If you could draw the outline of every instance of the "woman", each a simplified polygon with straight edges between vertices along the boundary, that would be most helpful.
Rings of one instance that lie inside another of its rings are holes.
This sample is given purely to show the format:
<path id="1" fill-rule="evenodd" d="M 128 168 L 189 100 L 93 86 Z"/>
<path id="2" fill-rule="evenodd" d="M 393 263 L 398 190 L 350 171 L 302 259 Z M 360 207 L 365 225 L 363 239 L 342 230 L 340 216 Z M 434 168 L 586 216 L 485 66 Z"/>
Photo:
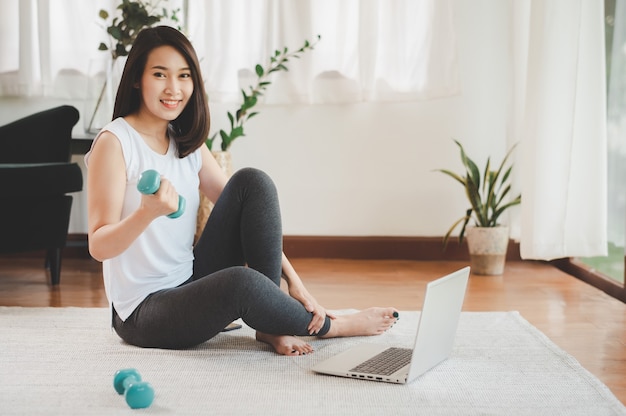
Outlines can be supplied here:
<path id="1" fill-rule="evenodd" d="M 89 249 L 92 256 L 102 262 L 106 294 L 112 306 L 113 327 L 123 340 L 138 347 L 185 348 L 199 344 L 215 336 L 229 323 L 239 318 L 256 330 L 257 339 L 271 345 L 278 354 L 298 355 L 312 352 L 312 346 L 295 336 L 331 337 L 381 334 L 395 323 L 398 311 L 393 308 L 372 308 L 350 315 L 335 316 L 325 310 L 308 291 L 282 251 L 281 221 L 276 189 L 268 176 L 256 169 L 243 169 L 227 179 L 204 144 L 209 130 L 209 114 L 197 57 L 188 39 L 175 29 L 162 26 L 143 30 L 138 36 L 128 57 L 117 94 L 112 121 L 99 133 L 85 159 L 88 169 L 88 201 Z M 198 203 L 198 189 L 215 204 L 203 233 L 195 247 L 193 241 Z M 154 195 L 143 195 L 135 188 L 140 177 L 147 168 L 161 173 L 161 186 Z M 172 220 L 165 215 L 177 211 L 179 194 L 186 198 L 187 206 L 182 216 Z M 281 276 L 287 281 L 289 295 L 280 289 Z"/>

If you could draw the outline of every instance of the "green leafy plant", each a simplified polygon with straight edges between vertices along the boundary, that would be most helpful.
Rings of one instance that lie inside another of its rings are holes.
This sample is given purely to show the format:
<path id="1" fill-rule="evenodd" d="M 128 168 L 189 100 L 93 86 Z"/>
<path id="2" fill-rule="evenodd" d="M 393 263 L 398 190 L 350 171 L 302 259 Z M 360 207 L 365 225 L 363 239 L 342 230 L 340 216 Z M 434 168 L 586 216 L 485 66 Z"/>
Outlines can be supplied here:
<path id="1" fill-rule="evenodd" d="M 454 222 L 444 237 L 444 248 L 446 247 L 451 234 L 458 225 L 463 224 L 459 236 L 459 243 L 462 243 L 468 223 L 473 218 L 477 227 L 496 227 L 500 216 L 509 208 L 521 203 L 521 194 L 512 198 L 506 199 L 511 191 L 511 173 L 513 168 L 512 164 L 505 165 L 516 145 L 512 146 L 496 170 L 492 170 L 490 157 L 487 160 L 486 165 L 482 174 L 474 161 L 468 157 L 460 141 L 454 140 L 460 150 L 460 156 L 465 170 L 461 175 L 446 169 L 438 169 L 436 170 L 451 177 L 461 184 L 471 205 L 463 217 Z"/>
<path id="2" fill-rule="evenodd" d="M 288 71 L 287 65 L 290 59 L 295 58 L 299 58 L 305 52 L 313 49 L 322 36 L 318 35 L 314 44 L 305 39 L 304 45 L 297 50 L 290 52 L 286 46 L 283 50 L 276 50 L 272 56 L 270 56 L 269 63 L 264 67 L 260 64 L 256 64 L 255 71 L 257 78 L 255 85 L 249 86 L 249 91 L 241 90 L 243 100 L 240 106 L 235 113 L 227 112 L 230 125 L 230 131 L 220 130 L 219 135 L 221 139 L 221 151 L 227 151 L 235 140 L 239 137 L 244 136 L 244 123 L 251 118 L 257 115 L 259 111 L 249 111 L 258 104 L 258 99 L 271 83 L 269 80 L 270 74 L 281 71 Z M 215 139 L 218 135 L 218 132 L 206 139 L 206 144 L 209 149 L 212 149 Z"/>
<path id="3" fill-rule="evenodd" d="M 98 45 L 98 50 L 103 51 L 110 51 L 111 55 L 111 69 L 115 65 L 115 61 L 120 57 L 127 56 L 139 32 L 144 28 L 151 27 L 165 19 L 169 19 L 172 23 L 179 24 L 178 12 L 181 10 L 177 9 L 171 11 L 163 7 L 159 7 L 160 1 L 158 1 L 154 4 L 148 1 L 136 0 L 123 0 L 115 10 L 119 10 L 119 16 L 115 16 L 109 21 L 110 16 L 108 11 L 103 9 L 99 10 L 99 17 L 105 22 L 105 30 L 109 36 L 110 46 L 103 42 Z M 96 102 L 94 110 L 87 128 L 91 132 L 96 115 L 101 104 L 107 87 L 107 81 L 105 80 Z"/>
<path id="4" fill-rule="evenodd" d="M 153 4 L 148 1 L 137 0 L 133 1 L 129 0 L 123 0 L 116 10 L 120 10 L 121 16 L 114 17 L 109 24 L 109 14 L 107 10 L 101 9 L 98 16 L 107 24 L 106 31 L 110 37 L 111 45 L 110 47 L 102 41 L 97 49 L 103 51 L 110 50 L 113 60 L 123 56 L 127 56 L 139 32 L 143 29 L 154 25 L 164 19 L 168 19 L 175 23 L 179 23 L 178 15 L 179 9 L 170 11 L 164 7 L 159 8 L 160 0 Z"/>

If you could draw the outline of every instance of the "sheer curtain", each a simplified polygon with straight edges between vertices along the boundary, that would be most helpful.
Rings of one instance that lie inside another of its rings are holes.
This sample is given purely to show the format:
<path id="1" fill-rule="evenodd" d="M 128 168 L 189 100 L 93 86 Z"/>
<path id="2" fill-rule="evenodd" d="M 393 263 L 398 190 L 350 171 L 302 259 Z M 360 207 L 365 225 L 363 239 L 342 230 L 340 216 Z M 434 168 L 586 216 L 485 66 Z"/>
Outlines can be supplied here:
<path id="1" fill-rule="evenodd" d="M 323 38 L 313 52 L 307 52 L 302 59 L 290 63 L 290 71 L 274 78 L 265 102 L 338 102 L 414 100 L 455 94 L 459 91 L 451 0 L 298 0 L 209 0 L 205 1 L 181 0 L 151 1 L 170 8 L 184 7 L 188 22 L 182 22 L 201 59 L 207 90 L 213 102 L 236 102 L 241 99 L 240 89 L 250 84 L 255 64 L 266 62 L 275 49 L 287 47 L 295 51 L 306 39 L 313 41 L 319 33 Z M 3 12 L 0 16 L 0 95 L 81 98 L 85 82 L 79 79 L 89 73 L 89 62 L 107 53 L 96 50 L 99 42 L 108 40 L 97 11 L 103 8 L 113 12 L 120 1 L 108 0 L 0 0 Z"/>
<path id="2" fill-rule="evenodd" d="M 516 50 L 518 63 L 525 63 L 526 70 L 519 70 L 515 77 L 517 110 L 514 122 L 519 124 L 518 132 L 522 143 L 521 168 L 523 202 L 521 208 L 521 258 L 547 260 L 557 258 L 579 256 L 606 255 L 607 245 L 607 173 L 606 102 L 603 15 L 602 2 L 581 0 L 531 0 L 516 3 Z"/>
<path id="3" fill-rule="evenodd" d="M 290 71 L 274 78 L 265 102 L 350 102 L 380 100 L 412 100 L 455 94 L 459 90 L 451 0 L 347 0 L 340 2 L 332 0 L 232 0 L 227 2 L 220 0 L 195 1 L 169 0 L 158 3 L 169 8 L 185 7 L 186 30 L 201 58 L 208 93 L 213 102 L 237 102 L 240 98 L 240 88 L 250 84 L 255 64 L 266 62 L 275 49 L 288 47 L 292 50 L 299 48 L 306 39 L 313 41 L 318 34 L 323 37 L 319 45 L 297 62 L 290 62 Z M 0 94 L 18 96 L 47 96 L 78 99 L 84 90 L 84 76 L 89 73 L 89 62 L 105 53 L 97 50 L 98 42 L 107 40 L 103 23 L 97 16 L 102 7 L 112 13 L 120 2 L 111 0 L 0 0 L 3 12 L 0 16 Z"/>
<path id="4" fill-rule="evenodd" d="M 344 0 L 340 2 L 333 0 L 232 0 L 228 2 L 209 0 L 205 2 L 189 2 L 189 32 L 202 57 L 209 97 L 215 101 L 236 101 L 240 99 L 240 89 L 250 84 L 250 72 L 257 63 L 265 64 L 274 50 L 287 47 L 291 50 L 297 49 L 307 40 L 313 41 L 318 34 L 323 37 L 313 51 L 307 52 L 301 59 L 290 63 L 289 73 L 278 73 L 265 98 L 266 103 L 287 102 L 321 103 L 340 102 L 416 100 L 455 94 L 459 92 L 458 69 L 451 0 Z"/>
<path id="5" fill-rule="evenodd" d="M 2 11 L 0 15 L 0 96 L 47 96 L 65 98 L 80 98 L 84 88 L 84 80 L 78 75 L 87 73 L 90 60 L 103 54 L 96 49 L 100 41 L 106 41 L 106 35 L 99 22 L 98 11 L 103 8 L 113 10 L 117 2 L 109 0 L 95 0 L 86 2 L 78 0 L 0 0 Z"/>

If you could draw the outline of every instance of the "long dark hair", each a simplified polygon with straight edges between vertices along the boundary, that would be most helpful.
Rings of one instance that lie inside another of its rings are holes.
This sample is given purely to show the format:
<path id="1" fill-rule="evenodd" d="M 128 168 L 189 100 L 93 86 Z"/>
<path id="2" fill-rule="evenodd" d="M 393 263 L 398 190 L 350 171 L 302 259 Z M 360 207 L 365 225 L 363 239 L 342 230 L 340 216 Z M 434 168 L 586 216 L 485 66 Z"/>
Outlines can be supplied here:
<path id="1" fill-rule="evenodd" d="M 183 112 L 174 120 L 170 122 L 170 134 L 176 142 L 179 157 L 183 158 L 202 146 L 208 136 L 210 125 L 210 119 L 207 99 L 203 87 L 203 82 L 198 59 L 194 49 L 190 42 L 180 31 L 168 26 L 159 26 L 143 29 L 138 35 L 127 58 L 116 97 L 113 114 L 113 119 L 126 116 L 139 110 L 141 99 L 141 91 L 135 87 L 140 81 L 143 74 L 149 53 L 155 48 L 166 45 L 174 47 L 185 59 L 190 69 L 194 90 Z"/>

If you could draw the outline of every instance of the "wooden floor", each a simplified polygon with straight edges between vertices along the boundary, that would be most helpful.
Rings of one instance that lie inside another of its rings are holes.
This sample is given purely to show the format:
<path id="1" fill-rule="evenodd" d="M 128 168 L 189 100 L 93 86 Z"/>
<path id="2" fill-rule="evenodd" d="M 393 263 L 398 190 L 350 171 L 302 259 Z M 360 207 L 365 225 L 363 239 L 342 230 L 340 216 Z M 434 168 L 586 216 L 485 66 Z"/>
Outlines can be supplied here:
<path id="1" fill-rule="evenodd" d="M 502 277 L 471 276 L 464 311 L 503 311 L 516 310 L 557 344 L 576 358 L 586 368 L 604 382 L 621 401 L 626 403 L 626 305 L 606 295 L 602 292 L 546 264 L 537 262 L 509 262 Z M 364 308 L 370 306 L 394 306 L 402 310 L 416 310 L 420 308 L 426 282 L 461 267 L 466 264 L 453 262 L 434 262 L 361 260 L 291 259 L 310 291 L 322 305 L 330 309 L 351 308 Z M 54 287 L 48 286 L 49 277 L 38 258 L 0 258 L 0 306 L 106 307 L 107 303 L 103 289 L 100 264 L 92 260 L 64 259 L 60 286 Z"/>

